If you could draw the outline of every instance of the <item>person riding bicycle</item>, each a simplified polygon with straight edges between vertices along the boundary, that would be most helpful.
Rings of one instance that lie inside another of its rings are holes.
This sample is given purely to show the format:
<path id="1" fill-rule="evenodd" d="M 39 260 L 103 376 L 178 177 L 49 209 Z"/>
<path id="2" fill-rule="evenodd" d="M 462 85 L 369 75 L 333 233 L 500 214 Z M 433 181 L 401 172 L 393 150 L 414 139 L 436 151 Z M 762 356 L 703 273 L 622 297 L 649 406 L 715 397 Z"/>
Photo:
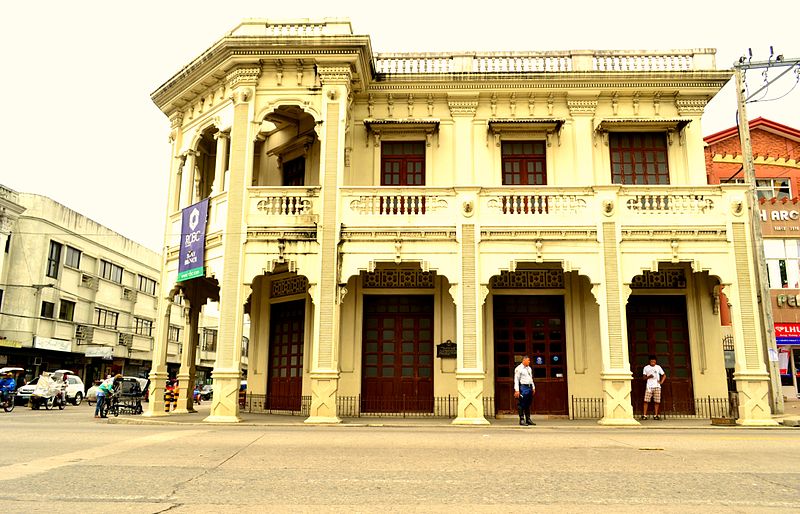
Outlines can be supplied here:
<path id="1" fill-rule="evenodd" d="M 0 379 L 0 398 L 4 403 L 8 396 L 14 392 L 16 388 L 16 382 L 14 379 L 12 374 L 8 372 L 4 374 L 2 379 Z"/>

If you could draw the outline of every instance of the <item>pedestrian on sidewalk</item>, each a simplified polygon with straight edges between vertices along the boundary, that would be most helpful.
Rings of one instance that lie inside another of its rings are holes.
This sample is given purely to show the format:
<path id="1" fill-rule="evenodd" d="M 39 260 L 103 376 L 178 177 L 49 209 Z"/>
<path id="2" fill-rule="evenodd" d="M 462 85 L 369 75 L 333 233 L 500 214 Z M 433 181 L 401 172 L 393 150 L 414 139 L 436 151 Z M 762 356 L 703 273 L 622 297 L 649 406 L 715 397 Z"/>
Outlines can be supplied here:
<path id="1" fill-rule="evenodd" d="M 536 425 L 531 419 L 531 406 L 535 392 L 535 387 L 532 375 L 532 370 L 530 366 L 530 357 L 526 355 L 520 364 L 515 368 L 514 377 L 514 395 L 518 402 L 519 423 L 521 426 Z"/>
<path id="2" fill-rule="evenodd" d="M 651 400 L 654 404 L 654 420 L 660 420 L 659 411 L 661 399 L 661 386 L 666 378 L 664 370 L 657 363 L 657 358 L 652 354 L 649 358 L 649 364 L 643 368 L 643 377 L 647 380 L 644 400 L 643 413 L 641 417 L 642 420 L 647 419 L 648 404 Z"/>

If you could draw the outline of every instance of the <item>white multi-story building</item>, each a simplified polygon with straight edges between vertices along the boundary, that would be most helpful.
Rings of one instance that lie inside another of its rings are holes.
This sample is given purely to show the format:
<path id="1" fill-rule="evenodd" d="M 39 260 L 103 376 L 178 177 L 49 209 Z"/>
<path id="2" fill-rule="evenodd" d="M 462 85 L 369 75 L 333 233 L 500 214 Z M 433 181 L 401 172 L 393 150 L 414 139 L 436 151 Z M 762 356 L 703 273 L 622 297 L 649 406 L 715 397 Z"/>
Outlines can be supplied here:
<path id="1" fill-rule="evenodd" d="M 353 35 L 349 22 L 340 20 L 281 22 L 249 20 L 239 25 L 158 88 L 151 97 L 171 121 L 169 204 L 158 320 L 169 315 L 169 297 L 182 293 L 194 327 L 201 305 L 220 300 L 220 319 L 211 421 L 237 421 L 244 318 L 251 316 L 247 394 L 263 395 L 269 408 L 297 410 L 307 401 L 310 422 L 329 423 L 355 413 L 406 412 L 439 413 L 441 402 L 455 399 L 455 423 L 485 423 L 487 413 L 513 409 L 513 369 L 526 353 L 531 356 L 537 387 L 535 412 L 557 415 L 572 414 L 576 405 L 602 405 L 597 415 L 604 424 L 632 424 L 644 391 L 640 368 L 654 353 L 668 372 L 670 410 L 693 414 L 696 398 L 729 398 L 718 304 L 723 287 L 732 306 L 739 423 L 771 425 L 768 376 L 758 327 L 746 185 L 707 185 L 700 122 L 706 104 L 730 78 L 731 71 L 717 70 L 713 50 L 373 54 L 369 36 Z M 208 200 L 202 275 L 179 281 L 179 266 L 197 259 L 197 248 L 179 260 L 181 246 L 200 239 L 180 237 L 183 212 L 194 226 Z M 156 337 L 150 386 L 158 399 L 167 377 L 168 333 L 162 329 Z M 197 336 L 187 343 L 180 376 L 191 379 Z M 147 415 L 163 415 L 163 406 L 155 401 Z"/>

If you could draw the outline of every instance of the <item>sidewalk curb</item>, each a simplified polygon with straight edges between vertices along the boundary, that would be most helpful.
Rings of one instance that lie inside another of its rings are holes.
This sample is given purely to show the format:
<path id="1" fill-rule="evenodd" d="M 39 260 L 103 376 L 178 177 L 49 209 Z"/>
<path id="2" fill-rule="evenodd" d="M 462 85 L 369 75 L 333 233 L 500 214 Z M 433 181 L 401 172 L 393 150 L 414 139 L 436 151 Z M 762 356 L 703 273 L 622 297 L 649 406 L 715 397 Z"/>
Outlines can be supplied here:
<path id="1" fill-rule="evenodd" d="M 541 423 L 534 427 L 522 427 L 518 426 L 493 424 L 487 425 L 455 425 L 448 423 L 433 423 L 429 424 L 410 422 L 406 423 L 390 422 L 344 422 L 337 424 L 306 424 L 302 422 L 282 422 L 268 421 L 262 422 L 244 421 L 237 423 L 219 423 L 199 421 L 173 421 L 158 419 L 120 417 L 108 419 L 107 424 L 173 426 L 254 427 L 317 427 L 372 428 L 439 428 L 507 430 L 545 430 L 574 429 L 585 430 L 592 429 L 621 430 L 725 430 L 734 429 L 757 430 L 788 430 L 795 427 L 781 424 L 783 420 L 778 420 L 779 426 L 769 427 L 718 426 L 709 424 L 677 426 L 673 425 L 605 426 L 597 424 L 587 425 L 551 424 L 542 425 Z"/>

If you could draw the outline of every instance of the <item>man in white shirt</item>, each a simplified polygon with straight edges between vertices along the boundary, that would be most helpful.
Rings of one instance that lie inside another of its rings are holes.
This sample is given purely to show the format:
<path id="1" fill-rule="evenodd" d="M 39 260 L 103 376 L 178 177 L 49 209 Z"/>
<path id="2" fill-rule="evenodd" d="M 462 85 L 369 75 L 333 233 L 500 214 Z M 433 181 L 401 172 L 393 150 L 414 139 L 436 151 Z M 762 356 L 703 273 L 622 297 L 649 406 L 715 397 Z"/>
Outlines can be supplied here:
<path id="1" fill-rule="evenodd" d="M 530 410 L 535 390 L 529 356 L 524 356 L 522 362 L 515 368 L 514 377 L 514 395 L 518 402 L 519 424 L 523 426 L 536 424 L 531 420 Z"/>
<path id="2" fill-rule="evenodd" d="M 652 400 L 654 404 L 654 420 L 660 420 L 659 412 L 661 397 L 661 386 L 666 378 L 664 370 L 657 363 L 655 355 L 649 356 L 649 364 L 643 368 L 643 376 L 647 381 L 646 389 L 644 399 L 643 413 L 641 417 L 642 420 L 647 419 L 648 404 Z"/>

